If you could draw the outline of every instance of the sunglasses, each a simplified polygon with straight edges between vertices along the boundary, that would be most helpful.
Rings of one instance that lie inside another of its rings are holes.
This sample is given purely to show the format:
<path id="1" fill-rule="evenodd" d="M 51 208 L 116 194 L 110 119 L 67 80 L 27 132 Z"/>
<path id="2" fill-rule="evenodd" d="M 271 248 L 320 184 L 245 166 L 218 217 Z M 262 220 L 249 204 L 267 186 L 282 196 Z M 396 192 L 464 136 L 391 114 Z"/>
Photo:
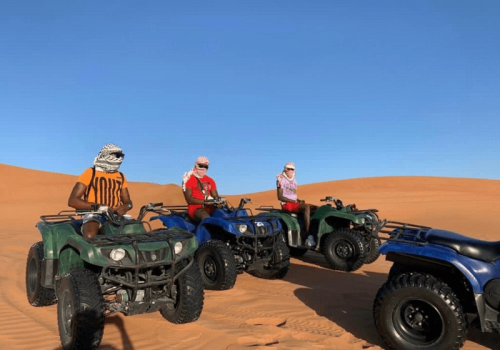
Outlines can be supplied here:
<path id="1" fill-rule="evenodd" d="M 286 170 L 289 170 L 293 171 L 296 169 L 292 168 L 286 168 Z"/>
<path id="2" fill-rule="evenodd" d="M 110 154 L 113 155 L 117 158 L 124 158 L 125 156 L 125 154 L 121 152 L 115 152 Z"/>
<path id="3" fill-rule="evenodd" d="M 208 165 L 204 164 L 197 164 L 198 169 L 199 168 L 203 168 L 207 169 L 210 167 Z"/>

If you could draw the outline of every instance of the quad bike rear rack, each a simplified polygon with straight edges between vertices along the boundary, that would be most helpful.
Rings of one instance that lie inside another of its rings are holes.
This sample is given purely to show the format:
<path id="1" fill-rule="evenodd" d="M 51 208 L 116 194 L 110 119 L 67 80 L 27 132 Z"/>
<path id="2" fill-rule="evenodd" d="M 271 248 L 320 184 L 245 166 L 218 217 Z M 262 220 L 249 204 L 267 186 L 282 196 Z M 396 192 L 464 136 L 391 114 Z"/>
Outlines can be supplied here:
<path id="1" fill-rule="evenodd" d="M 424 233 L 431 229 L 431 227 L 415 224 L 406 223 L 394 221 L 384 221 L 381 226 L 379 232 L 388 236 L 379 235 L 379 239 L 394 242 L 398 242 L 414 244 L 419 245 L 425 245 L 429 243 L 422 237 Z"/>

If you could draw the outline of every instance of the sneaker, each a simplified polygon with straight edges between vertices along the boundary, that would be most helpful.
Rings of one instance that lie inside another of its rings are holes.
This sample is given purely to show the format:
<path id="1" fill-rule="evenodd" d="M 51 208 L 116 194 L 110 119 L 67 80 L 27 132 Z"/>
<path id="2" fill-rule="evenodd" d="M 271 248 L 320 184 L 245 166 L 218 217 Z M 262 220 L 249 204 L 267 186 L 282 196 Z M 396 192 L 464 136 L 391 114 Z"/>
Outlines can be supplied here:
<path id="1" fill-rule="evenodd" d="M 311 247 L 316 245 L 316 243 L 313 236 L 311 235 L 310 234 L 306 240 L 306 245 Z"/>

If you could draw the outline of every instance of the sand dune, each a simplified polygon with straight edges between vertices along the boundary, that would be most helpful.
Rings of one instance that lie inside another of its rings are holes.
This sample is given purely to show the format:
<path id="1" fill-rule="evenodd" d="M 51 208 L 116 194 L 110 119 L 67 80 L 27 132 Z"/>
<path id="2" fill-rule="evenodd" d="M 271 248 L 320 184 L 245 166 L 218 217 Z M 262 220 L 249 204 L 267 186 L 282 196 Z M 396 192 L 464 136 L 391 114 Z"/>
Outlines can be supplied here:
<path id="1" fill-rule="evenodd" d="M 308 252 L 302 259 L 292 259 L 290 271 L 283 280 L 267 281 L 245 274 L 239 275 L 235 286 L 232 290 L 220 292 L 206 291 L 204 309 L 198 322 L 185 325 L 173 325 L 164 320 L 158 313 L 127 317 L 117 315 L 107 318 L 101 349 L 109 350 L 204 349 L 226 350 L 259 349 L 379 349 L 383 344 L 374 327 L 371 310 L 374 296 L 386 278 L 390 264 L 382 259 L 353 273 L 336 272 L 328 268 L 321 255 Z M 57 327 L 56 306 L 34 308 L 27 303 L 25 289 L 25 264 L 29 246 L 42 239 L 35 226 L 41 214 L 52 214 L 65 209 L 69 194 L 77 178 L 73 176 L 37 171 L 0 164 L 0 315 L 0 348 L 12 350 L 29 349 L 60 349 Z M 482 239 L 498 240 L 500 223 L 500 181 L 450 178 L 420 177 L 380 177 L 328 182 L 299 186 L 299 197 L 317 205 L 325 195 L 333 195 L 347 203 L 356 203 L 359 208 L 378 208 L 380 217 L 448 229 Z M 131 214 L 136 216 L 140 205 L 150 202 L 163 202 L 167 204 L 183 204 L 183 197 L 179 186 L 144 183 L 130 183 L 130 191 L 135 207 Z M 500 349 L 498 335 L 471 330 L 464 349 Z M 275 189 L 247 195 L 258 205 L 278 205 Z M 237 205 L 241 196 L 226 196 L 233 205 Z"/>

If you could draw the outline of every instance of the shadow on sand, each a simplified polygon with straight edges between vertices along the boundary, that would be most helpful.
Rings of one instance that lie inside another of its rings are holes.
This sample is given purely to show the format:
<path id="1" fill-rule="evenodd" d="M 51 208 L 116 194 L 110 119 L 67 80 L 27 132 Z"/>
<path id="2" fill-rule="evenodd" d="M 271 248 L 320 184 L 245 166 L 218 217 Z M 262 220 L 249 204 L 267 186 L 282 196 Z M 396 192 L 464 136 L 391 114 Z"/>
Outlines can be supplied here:
<path id="1" fill-rule="evenodd" d="M 114 327 L 118 328 L 119 333 L 120 332 L 122 340 L 122 346 L 123 347 L 119 348 L 113 345 L 102 343 L 101 344 L 98 349 L 101 350 L 135 350 L 128 335 L 125 329 L 123 318 L 117 315 L 113 315 L 115 316 L 110 316 L 105 319 L 105 323 L 104 332 L 109 331 Z M 54 350 L 62 350 L 62 347 L 59 347 Z"/>
<path id="2" fill-rule="evenodd" d="M 309 252 L 297 260 L 316 265 L 320 268 L 303 265 L 299 265 L 292 262 L 290 270 L 284 280 L 306 287 L 295 290 L 295 294 L 302 302 L 313 310 L 319 315 L 327 318 L 358 338 L 375 345 L 386 348 L 375 327 L 372 312 L 373 303 L 378 290 L 387 279 L 387 273 L 369 271 L 369 265 L 363 267 L 359 270 L 351 273 L 337 271 L 330 269 L 323 256 L 319 254 Z M 493 350 L 500 350 L 500 335 L 492 333 L 482 333 L 479 327 L 469 327 L 467 340 Z M 382 255 L 379 259 L 385 259 Z M 309 276 L 305 280 L 303 276 Z"/>
<path id="3" fill-rule="evenodd" d="M 335 271 L 329 268 L 322 255 L 312 253 L 308 253 L 299 260 L 316 265 L 320 268 L 292 263 L 289 271 L 284 280 L 306 287 L 295 290 L 296 297 L 313 310 L 320 316 L 327 318 L 341 327 L 347 332 L 353 334 L 356 338 L 364 340 L 369 343 L 383 347 L 384 345 L 375 328 L 372 315 L 372 307 L 374 298 L 381 285 L 386 281 L 387 273 L 365 272 L 361 270 L 351 273 Z"/>

